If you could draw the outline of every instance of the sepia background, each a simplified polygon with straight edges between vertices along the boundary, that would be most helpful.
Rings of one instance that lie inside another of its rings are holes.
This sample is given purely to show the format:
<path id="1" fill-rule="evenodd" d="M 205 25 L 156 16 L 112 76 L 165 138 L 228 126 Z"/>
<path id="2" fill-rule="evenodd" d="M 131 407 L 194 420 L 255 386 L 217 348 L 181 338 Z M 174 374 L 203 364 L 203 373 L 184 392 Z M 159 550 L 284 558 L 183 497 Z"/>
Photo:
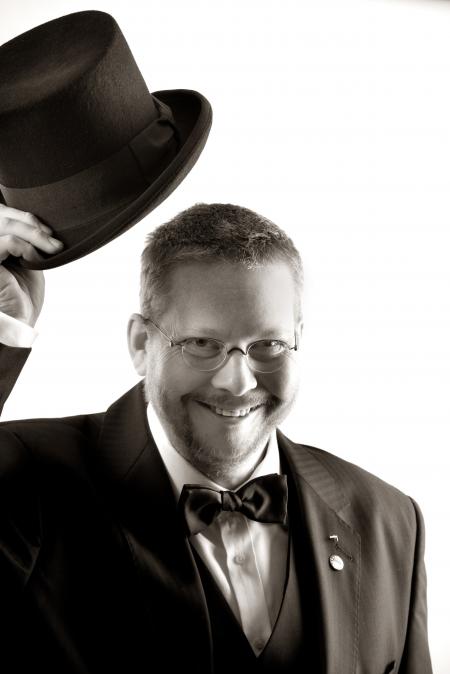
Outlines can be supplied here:
<path id="1" fill-rule="evenodd" d="M 287 230 L 303 254 L 306 275 L 305 330 L 301 348 L 302 383 L 297 408 L 283 428 L 294 440 L 322 447 L 366 468 L 418 500 L 426 520 L 430 647 L 436 673 L 450 672 L 448 629 L 450 534 L 450 401 L 450 3 L 440 0 L 169 0 L 161 2 L 50 0 L 1 0 L 0 44 L 40 23 L 74 11 L 96 8 L 111 13 L 120 25 L 150 89 L 194 88 L 205 94 L 214 108 L 214 123 L 205 151 L 189 176 L 165 203 L 123 236 L 89 257 L 46 273 L 47 295 L 34 350 L 5 408 L 3 419 L 63 415 L 103 410 L 137 381 L 126 347 L 126 325 L 129 314 L 138 309 L 139 257 L 147 232 L 195 202 L 232 202 L 260 211 Z"/>

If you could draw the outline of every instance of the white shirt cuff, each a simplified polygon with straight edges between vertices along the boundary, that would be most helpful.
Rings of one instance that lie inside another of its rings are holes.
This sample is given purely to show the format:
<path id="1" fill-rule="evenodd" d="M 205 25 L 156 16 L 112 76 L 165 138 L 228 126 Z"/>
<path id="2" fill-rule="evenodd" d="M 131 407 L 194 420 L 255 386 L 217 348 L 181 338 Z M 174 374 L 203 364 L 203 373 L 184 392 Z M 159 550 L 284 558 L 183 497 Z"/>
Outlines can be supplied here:
<path id="1" fill-rule="evenodd" d="M 38 333 L 35 329 L 21 321 L 10 316 L 0 311 L 0 343 L 12 347 L 18 347 L 27 348 L 31 347 Z"/>

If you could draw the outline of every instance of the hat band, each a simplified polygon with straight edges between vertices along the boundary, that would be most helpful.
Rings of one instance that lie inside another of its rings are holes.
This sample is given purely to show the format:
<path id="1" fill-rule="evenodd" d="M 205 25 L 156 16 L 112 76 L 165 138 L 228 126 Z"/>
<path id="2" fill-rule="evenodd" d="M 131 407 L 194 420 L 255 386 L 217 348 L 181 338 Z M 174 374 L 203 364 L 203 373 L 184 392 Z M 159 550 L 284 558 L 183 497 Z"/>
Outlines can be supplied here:
<path id="1" fill-rule="evenodd" d="M 125 146 L 101 162 L 59 181 L 30 188 L 11 188 L 0 184 L 0 190 L 7 205 L 34 214 L 58 233 L 95 219 L 130 202 L 152 184 L 174 157 L 179 149 L 179 135 L 169 107 L 153 97 L 160 114 L 149 126 L 144 129 Z"/>

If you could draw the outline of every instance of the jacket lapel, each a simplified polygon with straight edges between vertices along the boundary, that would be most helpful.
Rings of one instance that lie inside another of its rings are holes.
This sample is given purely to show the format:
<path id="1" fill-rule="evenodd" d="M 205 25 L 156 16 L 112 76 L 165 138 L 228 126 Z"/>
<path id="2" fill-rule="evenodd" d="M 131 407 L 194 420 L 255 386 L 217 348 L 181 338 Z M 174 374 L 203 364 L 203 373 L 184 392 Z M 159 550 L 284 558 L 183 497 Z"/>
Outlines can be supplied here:
<path id="1" fill-rule="evenodd" d="M 287 460 L 296 486 L 299 506 L 304 516 L 306 532 L 310 539 L 318 596 L 320 630 L 322 630 L 322 671 L 327 674 L 338 672 L 355 673 L 358 656 L 358 641 L 360 566 L 360 536 L 345 520 L 345 509 L 349 506 L 349 502 L 337 481 L 308 447 L 290 442 L 283 434 L 278 432 L 278 439 L 280 450 Z M 338 555 L 344 563 L 342 570 L 334 570 L 329 562 L 332 555 Z M 338 543 L 329 536 L 338 536 Z"/>
<path id="2" fill-rule="evenodd" d="M 140 600 L 144 602 L 144 610 L 149 622 L 149 634 L 155 633 L 155 621 L 161 634 L 165 631 L 171 635 L 178 634 L 173 649 L 180 649 L 187 664 L 191 663 L 196 672 L 209 672 L 212 660 L 210 627 L 206 603 L 200 579 L 190 546 L 182 528 L 172 487 L 163 463 L 149 430 L 142 388 L 139 384 L 110 407 L 106 413 L 95 459 L 98 474 L 117 522 L 129 546 L 130 560 L 138 572 Z"/>

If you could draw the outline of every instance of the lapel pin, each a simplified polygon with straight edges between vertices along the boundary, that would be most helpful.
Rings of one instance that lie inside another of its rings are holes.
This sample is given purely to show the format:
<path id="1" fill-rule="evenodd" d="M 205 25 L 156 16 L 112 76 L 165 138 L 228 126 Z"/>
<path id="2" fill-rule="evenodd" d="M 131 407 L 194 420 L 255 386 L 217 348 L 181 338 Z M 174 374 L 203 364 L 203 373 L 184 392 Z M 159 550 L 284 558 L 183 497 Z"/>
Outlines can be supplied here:
<path id="1" fill-rule="evenodd" d="M 338 555 L 331 555 L 329 558 L 329 563 L 331 567 L 332 568 L 337 571 L 341 571 L 344 567 L 344 562 L 342 558 Z"/>

